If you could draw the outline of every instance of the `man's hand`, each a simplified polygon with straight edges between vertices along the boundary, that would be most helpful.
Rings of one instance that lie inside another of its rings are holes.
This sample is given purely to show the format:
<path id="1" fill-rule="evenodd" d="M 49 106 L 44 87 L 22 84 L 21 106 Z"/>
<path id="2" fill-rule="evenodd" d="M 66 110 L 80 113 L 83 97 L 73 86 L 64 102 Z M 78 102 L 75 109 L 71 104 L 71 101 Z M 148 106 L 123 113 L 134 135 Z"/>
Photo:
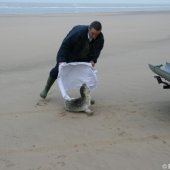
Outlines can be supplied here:
<path id="1" fill-rule="evenodd" d="M 66 62 L 60 62 L 59 65 L 64 63 Z"/>
<path id="2" fill-rule="evenodd" d="M 94 61 L 90 61 L 90 62 L 92 65 L 93 68 L 95 65 Z"/>

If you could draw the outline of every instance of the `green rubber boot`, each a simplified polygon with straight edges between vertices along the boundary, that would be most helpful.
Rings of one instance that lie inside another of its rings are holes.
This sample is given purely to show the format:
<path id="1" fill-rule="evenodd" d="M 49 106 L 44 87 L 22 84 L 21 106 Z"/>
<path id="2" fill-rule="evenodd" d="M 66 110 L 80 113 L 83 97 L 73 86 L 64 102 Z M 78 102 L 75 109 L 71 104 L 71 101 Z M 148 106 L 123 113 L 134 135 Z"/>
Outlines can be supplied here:
<path id="1" fill-rule="evenodd" d="M 46 85 L 42 92 L 40 93 L 40 97 L 44 98 L 45 99 L 48 93 L 48 92 L 55 81 L 55 79 L 53 79 L 53 78 L 49 76 L 49 77 L 47 81 Z"/>

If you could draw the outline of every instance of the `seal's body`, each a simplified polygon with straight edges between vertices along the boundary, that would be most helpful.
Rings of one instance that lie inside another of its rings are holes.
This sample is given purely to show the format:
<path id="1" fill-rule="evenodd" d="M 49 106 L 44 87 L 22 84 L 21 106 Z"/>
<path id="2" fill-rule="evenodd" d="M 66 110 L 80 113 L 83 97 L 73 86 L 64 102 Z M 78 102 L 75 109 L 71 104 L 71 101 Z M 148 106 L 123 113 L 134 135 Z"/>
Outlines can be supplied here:
<path id="1" fill-rule="evenodd" d="M 74 112 L 84 112 L 90 115 L 93 113 L 89 108 L 89 107 L 93 102 L 91 100 L 90 90 L 85 83 L 80 87 L 80 93 L 81 97 L 74 99 L 69 100 L 65 100 L 65 108 L 67 111 Z"/>

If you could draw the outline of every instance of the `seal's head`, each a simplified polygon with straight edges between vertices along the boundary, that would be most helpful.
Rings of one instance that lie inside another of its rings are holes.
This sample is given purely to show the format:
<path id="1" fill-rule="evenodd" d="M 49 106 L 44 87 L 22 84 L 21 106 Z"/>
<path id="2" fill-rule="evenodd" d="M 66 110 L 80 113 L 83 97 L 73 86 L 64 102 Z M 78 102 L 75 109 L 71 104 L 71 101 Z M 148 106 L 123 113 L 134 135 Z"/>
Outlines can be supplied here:
<path id="1" fill-rule="evenodd" d="M 89 95 L 90 95 L 90 90 L 86 84 L 87 83 L 83 83 L 81 87 L 80 86 L 80 91 L 81 97 L 85 97 Z"/>

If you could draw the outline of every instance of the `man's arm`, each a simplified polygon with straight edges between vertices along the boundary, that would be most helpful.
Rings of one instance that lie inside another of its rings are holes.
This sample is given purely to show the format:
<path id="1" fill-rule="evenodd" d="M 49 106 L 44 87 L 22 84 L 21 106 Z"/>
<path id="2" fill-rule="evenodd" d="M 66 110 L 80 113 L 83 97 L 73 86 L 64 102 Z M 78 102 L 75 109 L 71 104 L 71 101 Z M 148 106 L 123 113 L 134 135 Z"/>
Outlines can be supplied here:
<path id="1" fill-rule="evenodd" d="M 77 41 L 78 43 L 79 35 L 80 34 L 76 34 L 75 30 L 74 32 L 74 27 L 68 34 L 63 41 L 57 55 L 57 61 L 58 63 L 63 62 L 67 62 L 68 58 L 70 55 L 72 51 L 73 47 L 76 43 Z"/>
<path id="2" fill-rule="evenodd" d="M 57 55 L 57 62 L 60 62 L 58 63 L 63 62 L 67 62 L 67 58 L 70 53 L 70 49 L 72 48 L 72 38 L 71 37 L 69 38 L 66 37 L 63 41 Z"/>
<path id="3" fill-rule="evenodd" d="M 97 63 L 97 60 L 100 54 L 102 49 L 103 49 L 104 43 L 104 39 L 102 38 L 101 37 L 100 41 L 99 41 L 95 43 L 93 49 L 92 47 L 92 51 L 91 51 L 89 56 L 90 60 L 90 61 L 92 64 L 92 66 L 96 65 L 94 64 Z"/>

